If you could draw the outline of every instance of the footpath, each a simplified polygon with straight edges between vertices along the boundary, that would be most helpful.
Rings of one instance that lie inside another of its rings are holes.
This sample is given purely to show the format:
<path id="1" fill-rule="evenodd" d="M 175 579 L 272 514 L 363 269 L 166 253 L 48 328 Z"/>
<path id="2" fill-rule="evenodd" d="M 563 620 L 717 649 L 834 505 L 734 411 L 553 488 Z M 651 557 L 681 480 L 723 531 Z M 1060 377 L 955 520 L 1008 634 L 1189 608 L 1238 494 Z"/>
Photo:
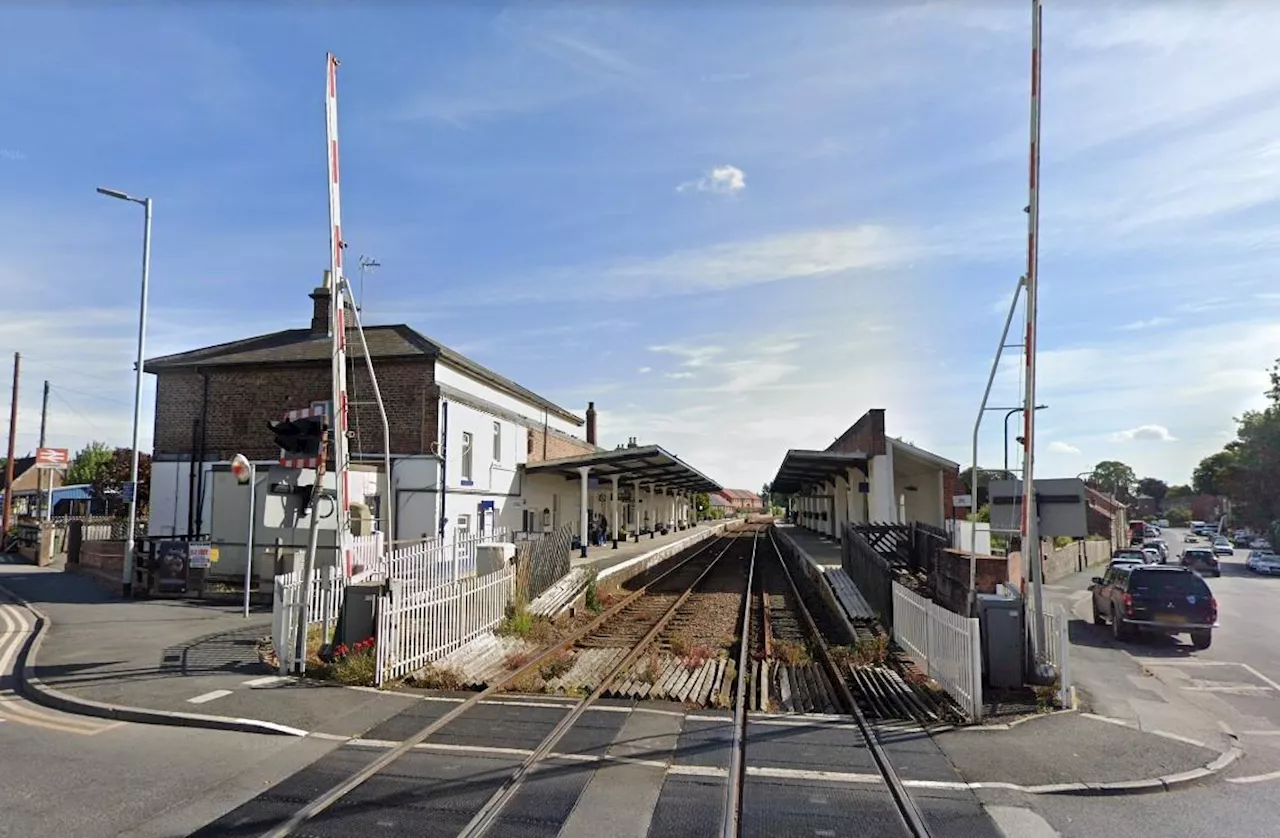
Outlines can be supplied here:
<path id="1" fill-rule="evenodd" d="M 27 623 L 39 623 L 21 662 L 20 689 L 27 699 L 69 712 L 135 722 L 245 731 L 267 734 L 354 739 L 399 716 L 410 717 L 423 701 L 422 695 L 331 685 L 279 675 L 258 661 L 258 647 L 270 631 L 270 610 L 253 610 L 247 620 L 237 607 L 182 600 L 127 601 L 111 595 L 90 580 L 52 568 L 39 568 L 0 558 L 0 608 L 28 608 Z M 1211 777 L 1237 757 L 1235 746 L 1188 742 L 1135 729 L 1086 714 L 1070 712 L 1029 718 L 1013 724 L 928 731 L 886 724 L 882 732 L 886 750 L 909 788 L 920 793 L 991 789 L 1037 794 L 1116 794 L 1162 791 Z"/>

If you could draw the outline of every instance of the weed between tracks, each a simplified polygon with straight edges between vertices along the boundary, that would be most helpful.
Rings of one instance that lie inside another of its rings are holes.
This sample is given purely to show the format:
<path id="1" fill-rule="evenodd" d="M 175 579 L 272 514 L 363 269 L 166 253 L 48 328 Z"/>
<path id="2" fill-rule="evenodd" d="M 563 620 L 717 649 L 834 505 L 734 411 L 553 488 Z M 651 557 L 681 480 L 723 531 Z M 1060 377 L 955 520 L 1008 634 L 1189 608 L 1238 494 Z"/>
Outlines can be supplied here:
<path id="1" fill-rule="evenodd" d="M 803 666 L 812 663 L 812 657 L 806 645 L 798 642 L 783 640 L 774 640 L 771 646 L 772 655 L 773 659 L 789 666 Z"/>
<path id="2" fill-rule="evenodd" d="M 529 612 L 525 603 L 517 602 L 508 608 L 507 615 L 495 630 L 495 634 L 502 636 L 513 636 L 528 640 L 536 644 L 543 645 L 551 643 L 556 637 L 557 632 L 554 624 L 549 619 Z"/>
<path id="3" fill-rule="evenodd" d="M 461 688 L 463 681 L 463 675 L 451 667 L 428 664 L 418 673 L 406 679 L 406 684 L 416 687 L 428 689 L 448 691 L 456 691 Z"/>

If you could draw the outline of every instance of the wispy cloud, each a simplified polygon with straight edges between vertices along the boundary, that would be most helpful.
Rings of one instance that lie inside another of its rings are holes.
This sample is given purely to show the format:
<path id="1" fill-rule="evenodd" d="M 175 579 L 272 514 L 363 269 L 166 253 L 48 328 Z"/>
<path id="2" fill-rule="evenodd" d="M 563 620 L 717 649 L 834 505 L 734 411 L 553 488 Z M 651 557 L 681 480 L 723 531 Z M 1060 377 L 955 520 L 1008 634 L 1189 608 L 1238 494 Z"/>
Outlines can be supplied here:
<path id="1" fill-rule="evenodd" d="M 649 346 L 649 351 L 657 353 L 672 355 L 681 359 L 680 364 L 685 367 L 704 367 L 715 357 L 721 355 L 725 352 L 724 348 L 716 345 L 698 346 L 679 344 Z"/>
<path id="2" fill-rule="evenodd" d="M 680 371 L 678 372 L 672 372 L 664 373 L 664 378 L 675 380 L 685 380 L 694 378 L 696 374 L 686 371 Z"/>
<path id="3" fill-rule="evenodd" d="M 652 372 L 652 367 L 646 366 L 642 366 L 637 369 L 638 373 L 643 375 Z"/>
<path id="4" fill-rule="evenodd" d="M 1054 441 L 1049 444 L 1048 449 L 1050 453 L 1069 455 L 1078 455 L 1081 453 L 1080 449 L 1068 443 L 1060 441 Z"/>
<path id="5" fill-rule="evenodd" d="M 27 159 L 25 154 L 17 149 L 5 148 L 0 148 L 0 160 L 6 160 L 14 162 L 22 161 Z"/>
<path id="6" fill-rule="evenodd" d="M 688 181 L 677 186 L 677 192 L 693 191 L 714 193 L 720 195 L 735 195 L 746 189 L 745 174 L 742 170 L 732 165 L 725 164 L 712 169 L 696 180 Z"/>
<path id="7" fill-rule="evenodd" d="M 1155 328 L 1172 322 L 1169 318 L 1163 317 L 1154 317 L 1149 319 L 1131 322 L 1119 328 L 1129 331 L 1132 331 Z"/>

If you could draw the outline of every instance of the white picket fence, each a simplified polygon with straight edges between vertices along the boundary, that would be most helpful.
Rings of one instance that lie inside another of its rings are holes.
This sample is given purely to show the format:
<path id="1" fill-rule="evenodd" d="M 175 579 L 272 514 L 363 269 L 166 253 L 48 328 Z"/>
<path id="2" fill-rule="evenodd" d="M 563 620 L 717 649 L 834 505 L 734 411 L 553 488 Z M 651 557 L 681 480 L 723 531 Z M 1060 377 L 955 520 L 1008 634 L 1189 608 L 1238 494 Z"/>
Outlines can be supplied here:
<path id="1" fill-rule="evenodd" d="M 351 538 L 352 555 L 351 572 L 353 581 L 360 581 L 373 575 L 386 563 L 384 536 L 382 532 L 375 532 L 368 536 L 356 536 Z"/>
<path id="2" fill-rule="evenodd" d="M 281 674 L 286 674 L 292 667 L 294 660 L 296 633 L 304 598 L 302 569 L 275 576 L 275 594 L 273 602 L 273 622 L 272 639 Z M 337 618 L 348 581 L 343 570 L 338 567 L 330 565 L 316 568 L 305 596 L 308 604 L 308 627 L 319 624 L 327 627 Z"/>
<path id="3" fill-rule="evenodd" d="M 445 655 L 494 627 L 502 620 L 514 593 L 515 567 L 508 567 L 494 573 L 452 581 L 423 590 L 392 580 L 388 591 L 380 600 L 378 611 L 377 650 L 377 682 L 380 687 L 386 680 L 408 674 Z"/>
<path id="4" fill-rule="evenodd" d="M 983 711 L 981 638 L 978 619 L 958 615 L 924 598 L 895 582 L 892 586 L 893 606 L 893 640 L 909 654 L 944 688 L 971 719 L 980 720 Z"/>

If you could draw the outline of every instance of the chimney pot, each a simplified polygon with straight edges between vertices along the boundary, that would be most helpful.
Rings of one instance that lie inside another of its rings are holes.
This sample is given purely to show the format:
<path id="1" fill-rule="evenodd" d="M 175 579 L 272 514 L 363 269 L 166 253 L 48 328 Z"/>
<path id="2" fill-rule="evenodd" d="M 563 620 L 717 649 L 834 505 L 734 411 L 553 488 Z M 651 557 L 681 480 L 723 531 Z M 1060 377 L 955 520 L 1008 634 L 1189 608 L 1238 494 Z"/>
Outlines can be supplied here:
<path id="1" fill-rule="evenodd" d="M 586 440 L 588 444 L 597 445 L 597 416 L 593 400 L 589 401 L 586 413 Z"/>

